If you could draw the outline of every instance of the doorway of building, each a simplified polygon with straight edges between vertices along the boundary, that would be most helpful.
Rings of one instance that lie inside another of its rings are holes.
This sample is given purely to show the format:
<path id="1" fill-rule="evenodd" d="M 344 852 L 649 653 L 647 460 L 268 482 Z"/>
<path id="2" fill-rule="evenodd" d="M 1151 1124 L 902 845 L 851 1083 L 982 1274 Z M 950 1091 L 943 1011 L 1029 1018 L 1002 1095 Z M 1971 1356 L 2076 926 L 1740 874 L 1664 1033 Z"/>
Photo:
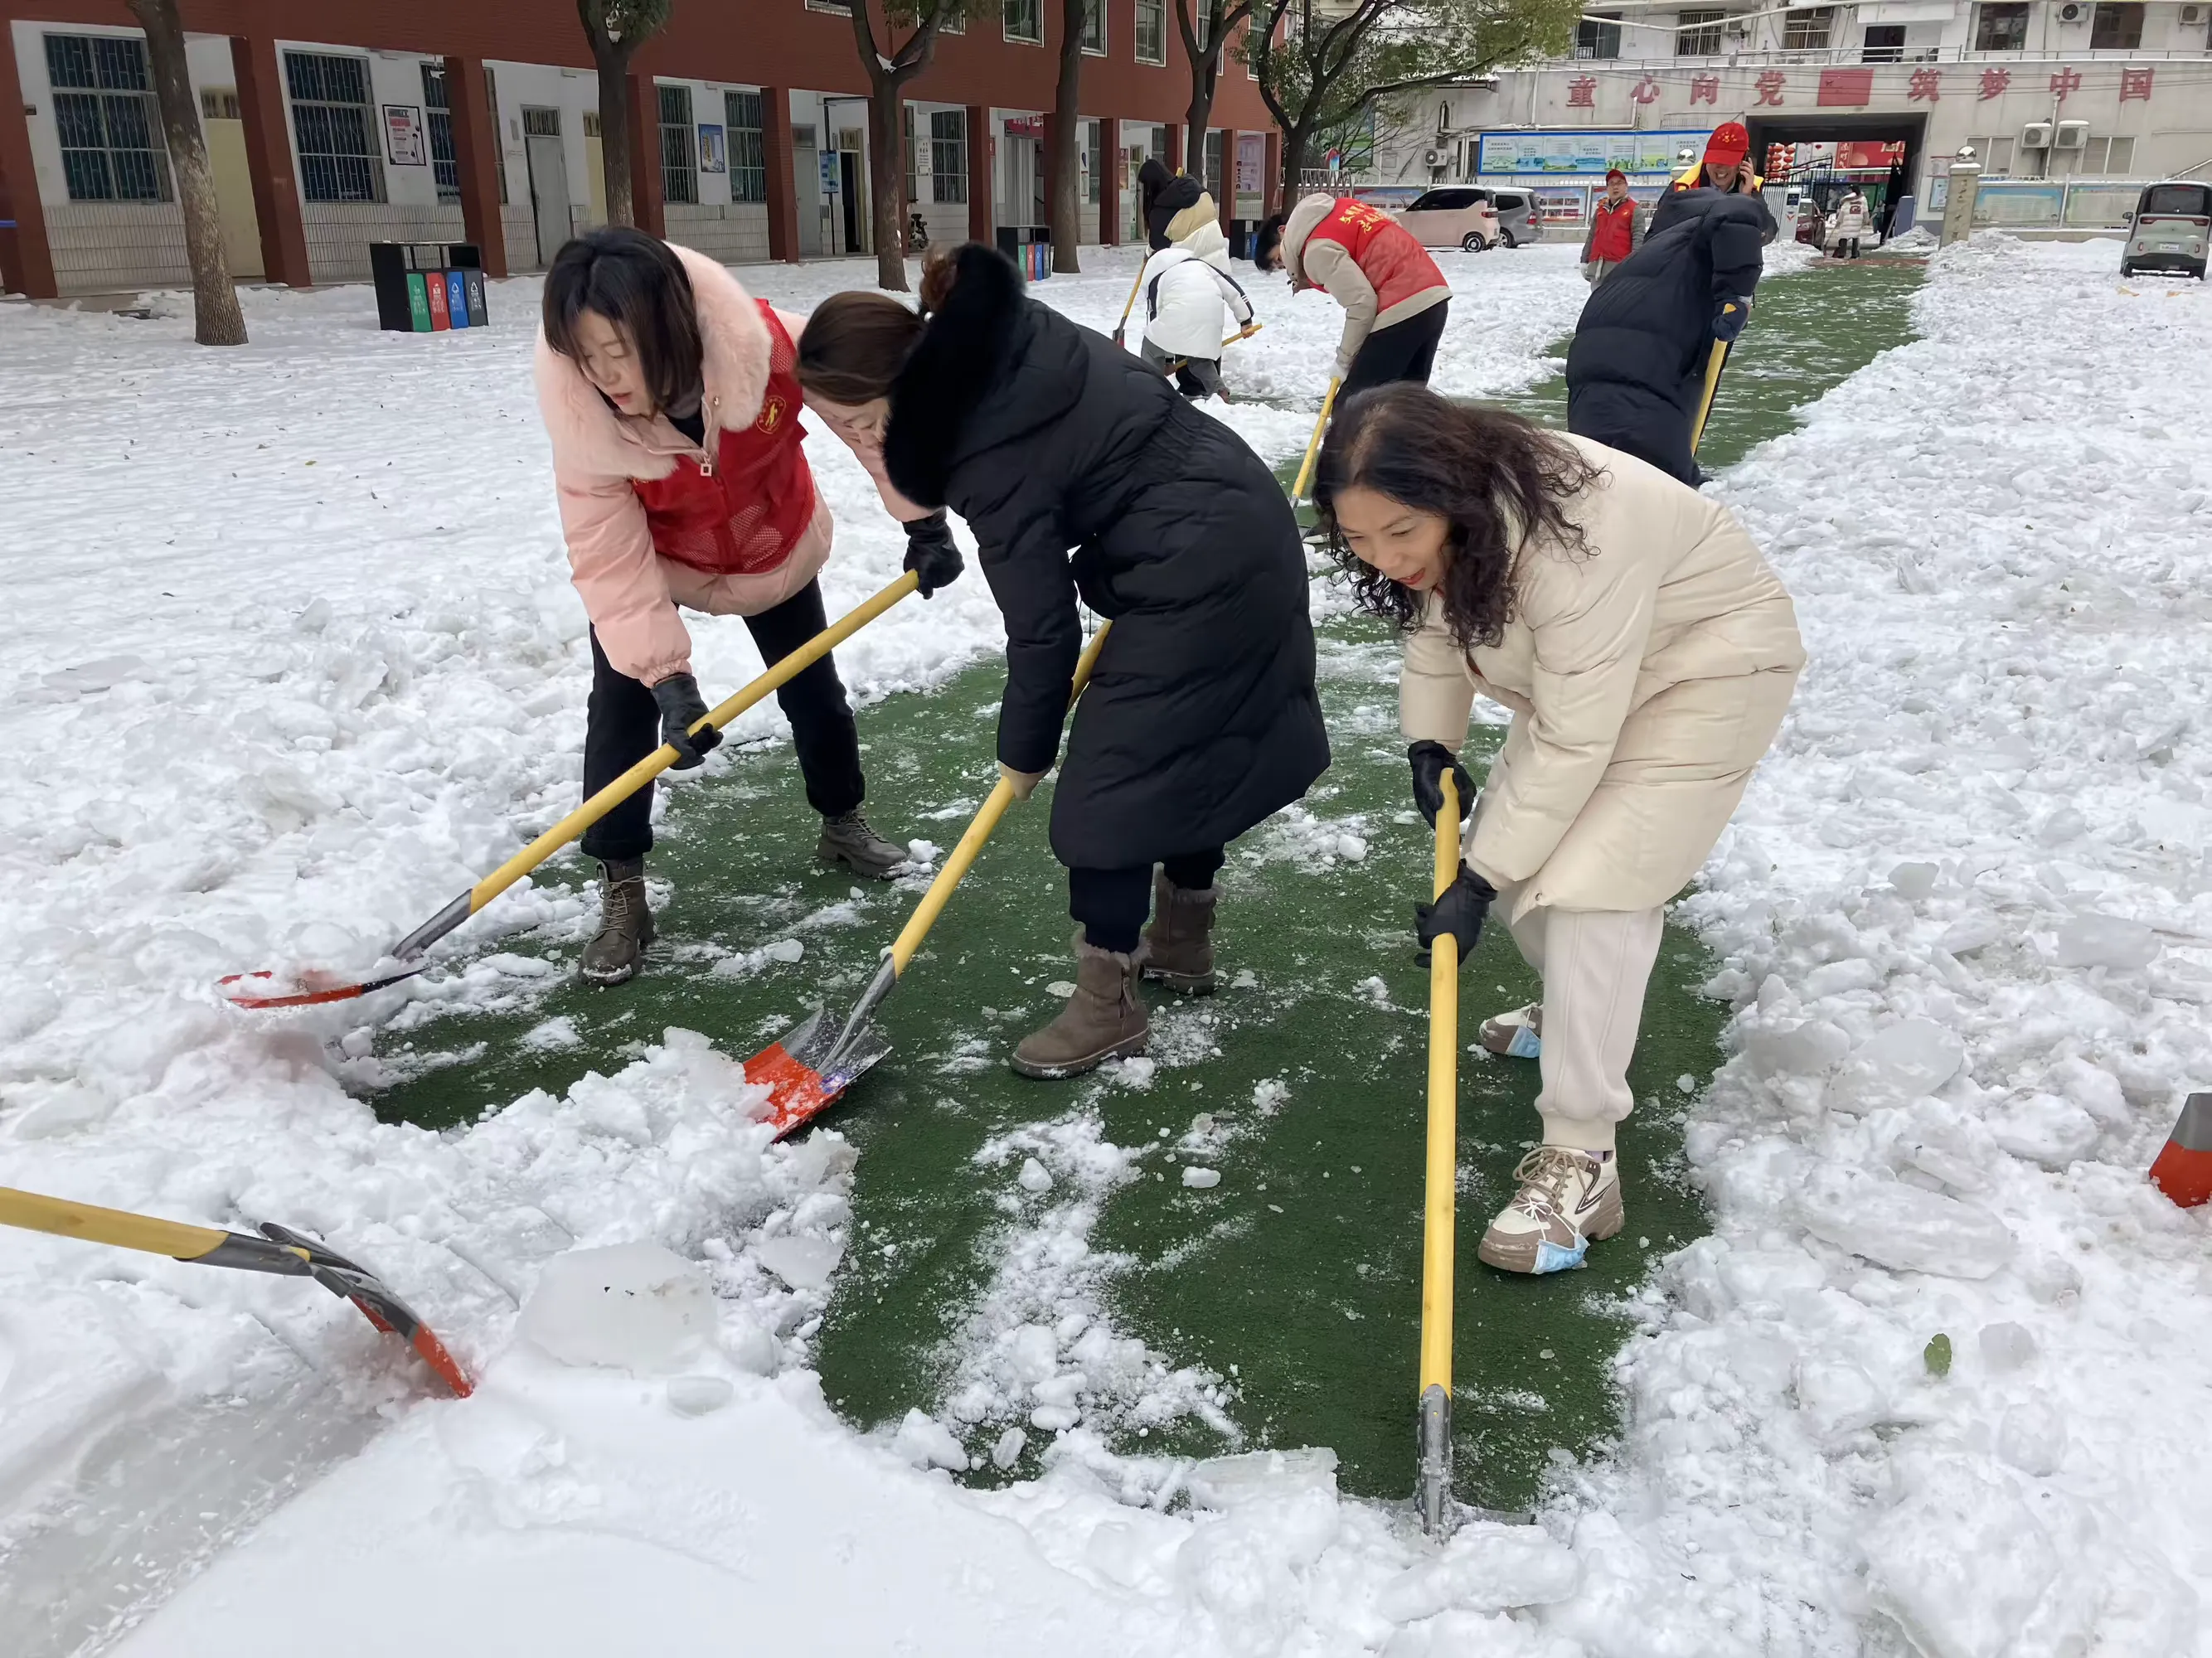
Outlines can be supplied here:
<path id="1" fill-rule="evenodd" d="M 823 180 L 817 127 L 810 123 L 793 126 L 793 170 L 797 209 L 799 249 L 801 258 L 819 258 L 823 252 L 823 220 L 826 216 L 822 191 Z"/>
<path id="2" fill-rule="evenodd" d="M 1886 225 L 1898 197 L 1911 192 L 1924 145 L 1927 116 L 1923 112 L 1786 118 L 1750 117 L 1747 121 L 1753 162 L 1762 173 L 1771 173 L 1770 159 L 1777 146 L 1790 146 L 1796 164 L 1788 181 L 1770 178 L 1768 193 L 1778 216 L 1781 216 L 1782 182 L 1799 185 L 1806 198 L 1825 215 L 1854 184 L 1865 193 L 1875 224 Z M 1794 234 L 1795 226 L 1783 225 L 1784 239 Z"/>
<path id="3" fill-rule="evenodd" d="M 216 191 L 227 267 L 234 278 L 262 278 L 264 270 L 257 215 L 252 196 L 251 171 L 239 101 L 234 87 L 207 87 L 201 93 L 203 125 Z"/>
<path id="4" fill-rule="evenodd" d="M 521 112 L 538 264 L 549 269 L 559 250 L 572 236 L 565 154 L 561 137 L 560 113 L 556 108 L 525 106 Z"/>
<path id="5" fill-rule="evenodd" d="M 841 129 L 838 132 L 837 165 L 839 213 L 842 251 L 848 255 L 860 255 L 871 251 L 872 236 L 867 195 L 863 131 L 857 129 Z"/>

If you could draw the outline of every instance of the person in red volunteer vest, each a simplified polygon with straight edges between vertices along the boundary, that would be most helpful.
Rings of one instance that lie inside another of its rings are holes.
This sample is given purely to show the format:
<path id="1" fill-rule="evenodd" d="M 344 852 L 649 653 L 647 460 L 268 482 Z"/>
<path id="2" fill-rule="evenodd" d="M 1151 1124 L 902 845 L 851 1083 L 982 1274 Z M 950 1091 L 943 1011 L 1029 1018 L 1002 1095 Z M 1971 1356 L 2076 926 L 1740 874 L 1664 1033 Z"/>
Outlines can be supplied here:
<path id="1" fill-rule="evenodd" d="M 609 227 L 567 243 L 547 274 L 536 358 L 536 389 L 551 444 L 559 510 L 575 584 L 590 621 L 594 677 L 587 708 L 583 787 L 588 798 L 665 742 L 678 750 L 679 769 L 698 766 L 721 733 L 688 729 L 708 711 L 690 666 L 690 641 L 678 608 L 744 616 L 765 663 L 776 663 L 828 625 L 817 576 L 828 556 L 833 524 L 803 454 L 795 342 L 804 323 L 751 298 L 721 264 L 628 228 Z M 817 856 L 864 876 L 887 879 L 908 854 L 872 830 L 860 810 L 866 793 L 854 719 L 831 656 L 825 655 L 779 689 L 810 803 L 824 818 Z M 650 784 L 586 831 L 582 850 L 601 863 L 601 924 L 579 964 L 586 981 L 611 986 L 632 977 L 654 934 L 642 876 L 652 840 Z M 918 571 L 925 596 L 957 576 L 962 562 L 942 516 L 914 506 L 881 483 L 884 503 L 908 528 L 908 569 Z"/>
<path id="2" fill-rule="evenodd" d="M 1585 278 L 1595 287 L 1630 256 L 1639 242 L 1638 206 L 1628 194 L 1626 176 L 1620 169 L 1607 172 L 1605 193 L 1593 203 L 1591 227 L 1580 256 Z"/>
<path id="3" fill-rule="evenodd" d="M 1427 382 L 1446 321 L 1450 288 L 1441 270 L 1416 238 L 1383 210 L 1369 203 L 1316 194 L 1262 222 L 1255 245 L 1255 263 L 1261 270 L 1287 270 L 1294 290 L 1318 287 L 1344 307 L 1346 320 L 1336 361 L 1340 404 L 1367 388 L 1399 381 Z"/>

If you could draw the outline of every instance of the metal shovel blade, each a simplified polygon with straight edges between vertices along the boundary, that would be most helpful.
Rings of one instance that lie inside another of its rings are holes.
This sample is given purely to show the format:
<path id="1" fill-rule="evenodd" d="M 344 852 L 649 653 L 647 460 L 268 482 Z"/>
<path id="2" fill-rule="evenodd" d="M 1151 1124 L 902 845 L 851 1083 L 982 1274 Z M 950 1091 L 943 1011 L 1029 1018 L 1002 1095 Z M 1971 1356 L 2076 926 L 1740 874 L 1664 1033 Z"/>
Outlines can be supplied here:
<path id="1" fill-rule="evenodd" d="M 474 1389 L 466 1374 L 438 1338 L 406 1303 L 368 1270 L 303 1235 L 274 1222 L 261 1222 L 258 1230 L 272 1242 L 305 1254 L 305 1272 L 332 1293 L 355 1304 L 380 1332 L 400 1335 L 459 1398 L 468 1398 Z"/>
<path id="2" fill-rule="evenodd" d="M 891 1043 L 870 1021 L 847 1031 L 825 1022 L 823 1009 L 817 1007 L 778 1040 L 745 1062 L 747 1081 L 772 1090 L 766 1119 L 774 1126 L 775 1140 L 783 1139 L 826 1109 L 859 1078 L 889 1054 Z"/>
<path id="3" fill-rule="evenodd" d="M 422 969 L 418 966 L 365 981 L 313 969 L 286 974 L 267 971 L 228 975 L 218 981 L 218 990 L 233 1005 L 252 1011 L 327 1004 L 357 998 L 417 975 Z"/>

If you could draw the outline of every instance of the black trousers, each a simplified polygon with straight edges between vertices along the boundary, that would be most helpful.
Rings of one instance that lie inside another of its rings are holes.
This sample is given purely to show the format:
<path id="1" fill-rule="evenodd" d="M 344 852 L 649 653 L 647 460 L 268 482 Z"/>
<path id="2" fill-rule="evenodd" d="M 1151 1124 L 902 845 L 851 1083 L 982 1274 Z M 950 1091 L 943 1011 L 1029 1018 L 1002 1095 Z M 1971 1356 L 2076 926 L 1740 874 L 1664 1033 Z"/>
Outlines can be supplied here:
<path id="1" fill-rule="evenodd" d="M 1404 320 L 1372 331 L 1361 345 L 1338 392 L 1339 403 L 1346 402 L 1358 392 L 1380 386 L 1403 381 L 1427 384 L 1432 369 L 1437 349 L 1445 328 L 1449 301 L 1440 301 Z"/>
<path id="2" fill-rule="evenodd" d="M 866 793 L 854 719 L 831 656 L 824 655 L 777 690 L 777 700 L 790 724 L 809 804 L 826 817 L 857 810 Z M 587 706 L 583 788 L 587 799 L 660 746 L 660 710 L 647 685 L 613 669 L 593 631 L 591 639 L 595 673 Z M 773 665 L 823 630 L 828 624 L 818 582 L 811 582 L 781 604 L 744 621 L 766 664 Z M 653 845 L 650 813 L 654 788 L 650 783 L 588 829 L 580 842 L 585 855 L 602 861 L 642 858 Z"/>
<path id="3" fill-rule="evenodd" d="M 1151 910 L 1152 865 L 1113 869 L 1069 868 L 1070 914 L 1083 926 L 1086 940 L 1096 948 L 1121 953 L 1134 951 Z M 1170 884 L 1188 891 L 1207 889 L 1225 861 L 1224 849 L 1218 847 L 1163 860 L 1160 865 Z"/>

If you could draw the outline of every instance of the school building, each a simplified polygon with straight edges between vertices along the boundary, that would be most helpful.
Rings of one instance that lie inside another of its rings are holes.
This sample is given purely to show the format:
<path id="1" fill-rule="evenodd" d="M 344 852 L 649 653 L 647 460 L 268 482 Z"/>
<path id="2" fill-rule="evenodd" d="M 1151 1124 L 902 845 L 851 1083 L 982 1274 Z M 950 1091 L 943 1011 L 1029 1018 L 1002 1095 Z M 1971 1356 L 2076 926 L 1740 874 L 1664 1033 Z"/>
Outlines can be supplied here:
<path id="1" fill-rule="evenodd" d="M 214 171 L 231 272 L 240 280 L 304 285 L 367 279 L 374 241 L 475 242 L 490 275 L 543 268 L 564 240 L 605 219 L 597 74 L 573 0 L 180 0 L 190 69 Z M 674 0 L 670 22 L 629 63 L 630 183 L 640 225 L 731 263 L 847 256 L 874 251 L 866 79 L 847 0 Z M 141 33 L 122 0 L 0 0 L 0 81 L 21 94 L 0 100 L 0 286 L 39 298 L 188 284 L 182 224 Z M 932 66 L 904 87 L 906 195 L 933 239 L 993 239 L 1005 228 L 1041 240 L 1047 221 L 1045 143 L 1054 100 L 1063 8 L 1057 0 L 1004 0 L 940 39 Z M 1082 47 L 1084 240 L 1112 243 L 1135 237 L 1135 170 L 1147 156 L 1182 157 L 1191 80 L 1170 0 L 1092 0 Z M 1279 173 L 1279 137 L 1232 47 L 1220 72 L 1204 149 L 1207 181 L 1227 221 L 1262 217 Z"/>

